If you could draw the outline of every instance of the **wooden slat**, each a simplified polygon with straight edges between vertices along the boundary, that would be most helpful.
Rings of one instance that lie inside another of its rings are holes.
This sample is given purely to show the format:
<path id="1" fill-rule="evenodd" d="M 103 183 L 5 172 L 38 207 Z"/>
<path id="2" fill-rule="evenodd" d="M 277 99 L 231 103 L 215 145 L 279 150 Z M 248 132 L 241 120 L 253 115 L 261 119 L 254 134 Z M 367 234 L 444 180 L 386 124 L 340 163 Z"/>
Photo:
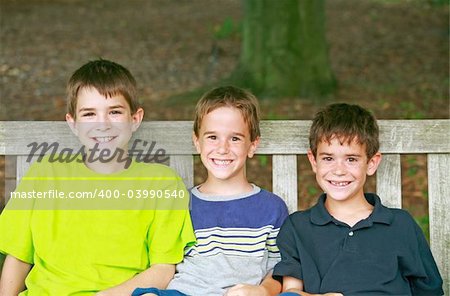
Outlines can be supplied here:
<path id="1" fill-rule="evenodd" d="M 11 174 L 15 175 L 15 180 L 10 179 L 6 179 L 5 182 L 5 204 L 8 202 L 10 195 L 9 193 L 15 190 L 17 186 L 20 182 L 22 177 L 24 176 L 34 159 L 30 162 L 27 162 L 27 156 L 24 156 L 20 155 L 12 158 L 16 160 L 15 168 L 15 172 L 8 172 L 6 175 L 10 176 Z M 7 158 L 11 158 L 13 156 L 6 156 Z"/>
<path id="2" fill-rule="evenodd" d="M 450 145 L 449 141 L 443 141 L 443 136 L 449 134 L 450 126 L 450 122 L 449 118 L 444 120 L 380 120 L 378 121 L 380 128 L 380 149 L 382 153 L 400 153 L 404 154 L 419 153 L 438 153 L 442 152 L 447 153 L 450 149 Z"/>
<path id="3" fill-rule="evenodd" d="M 450 154 L 432 154 L 428 156 L 428 175 L 429 197 L 429 211 L 430 233 L 431 249 L 444 281 L 444 294 L 449 295 L 450 291 L 449 287 L 450 275 L 450 268 L 449 264 L 450 260 L 450 178 L 449 170 L 450 166 Z"/>
<path id="4" fill-rule="evenodd" d="M 450 127 L 450 120 L 379 120 L 380 131 L 381 153 L 446 153 L 449 149 L 449 143 L 442 140 L 442 135 L 448 134 Z M 44 121 L 36 122 L 2 121 L 0 125 L 0 153 L 8 155 L 27 155 L 30 151 L 29 144 L 33 142 L 41 143 L 46 142 L 51 143 L 56 142 L 65 147 L 75 149 L 79 148 L 78 140 L 73 135 L 66 123 L 61 121 L 52 122 Z M 305 154 L 308 147 L 308 132 L 311 121 L 299 120 L 290 121 L 261 121 L 262 140 L 257 152 L 259 154 Z M 192 121 L 154 121 L 150 122 L 143 122 L 133 139 L 145 140 L 149 143 L 156 141 L 156 148 L 164 149 L 167 154 L 177 154 L 181 155 L 194 154 L 195 150 L 191 142 L 192 126 Z"/>
<path id="5" fill-rule="evenodd" d="M 308 137 L 309 135 L 309 130 L 311 123 L 310 121 L 304 121 L 298 120 L 296 121 L 263 121 L 260 123 L 261 135 L 261 142 L 258 147 L 257 154 L 306 154 L 309 147 Z"/>
<path id="6" fill-rule="evenodd" d="M 11 156 L 5 156 L 5 178 L 10 179 L 15 179 L 16 177 L 16 168 L 17 156 L 13 155 L 9 155 Z"/>
<path id="7" fill-rule="evenodd" d="M 17 181 L 17 156 L 8 155 L 6 156 L 5 157 L 5 189 L 4 204 L 5 206 L 10 197 L 10 193 L 14 191 L 16 187 Z"/>
<path id="8" fill-rule="evenodd" d="M 16 185 L 18 185 L 21 179 L 25 174 L 33 161 L 29 162 L 27 160 L 28 157 L 19 155 L 18 157 L 17 155 L 16 172 Z"/>
<path id="9" fill-rule="evenodd" d="M 298 202 L 297 198 L 298 194 L 297 187 L 297 159 L 296 155 L 274 155 L 272 159 L 273 169 L 273 192 L 279 196 L 283 198 L 287 205 L 290 213 L 297 211 L 298 207 Z"/>
<path id="10" fill-rule="evenodd" d="M 3 151 L 7 155 L 29 155 L 31 148 L 30 143 L 35 142 L 39 144 L 46 143 L 50 144 L 58 142 L 60 150 L 64 148 L 70 148 L 77 152 L 80 147 L 79 141 L 73 134 L 67 124 L 63 121 L 44 121 L 34 122 L 28 121 L 22 122 L 8 121 L 0 122 L 0 137 L 3 136 L 0 140 L 0 152 Z M 155 142 L 155 147 L 148 154 L 153 154 L 158 149 L 163 149 L 166 154 L 180 154 L 184 155 L 191 154 L 195 152 L 191 139 L 192 129 L 192 122 L 184 121 L 155 121 L 151 122 L 143 122 L 131 141 L 130 146 L 133 144 L 134 140 L 141 140 L 136 147 L 147 152 L 153 142 Z M 147 145 L 143 144 L 146 141 Z"/>
<path id="11" fill-rule="evenodd" d="M 376 175 L 376 188 L 377 193 L 383 201 L 383 204 L 389 207 L 401 208 L 402 204 L 401 179 L 401 163 L 399 154 L 394 154 L 392 155 L 383 155 L 382 160 L 378 168 Z"/>
<path id="12" fill-rule="evenodd" d="M 178 172 L 178 174 L 182 177 L 185 184 L 188 189 L 194 186 L 194 167 L 193 156 L 191 155 L 171 155 L 170 158 L 170 167 L 171 167 Z"/>
<path id="13" fill-rule="evenodd" d="M 0 122 L 0 155 L 6 155 L 6 146 L 9 144 L 7 143 L 12 144 L 8 140 L 6 136 L 6 130 L 10 129 L 9 128 L 8 125 L 9 127 L 10 122 Z"/>

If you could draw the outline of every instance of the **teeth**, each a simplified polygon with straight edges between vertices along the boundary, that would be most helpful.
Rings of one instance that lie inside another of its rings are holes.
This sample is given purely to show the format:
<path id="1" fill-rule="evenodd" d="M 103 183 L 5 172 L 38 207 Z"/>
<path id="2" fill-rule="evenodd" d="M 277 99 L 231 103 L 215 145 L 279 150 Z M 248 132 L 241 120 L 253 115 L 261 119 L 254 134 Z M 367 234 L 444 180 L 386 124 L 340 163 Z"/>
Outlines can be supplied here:
<path id="1" fill-rule="evenodd" d="M 110 141 L 115 137 L 109 136 L 105 137 L 96 137 L 95 140 L 101 143 L 105 143 Z"/>
<path id="2" fill-rule="evenodd" d="M 330 181 L 331 184 L 337 186 L 345 186 L 349 184 L 351 183 L 347 181 L 343 182 L 338 182 Z"/>
<path id="3" fill-rule="evenodd" d="M 223 160 L 213 159 L 214 163 L 218 165 L 227 165 L 231 163 L 231 160 Z"/>

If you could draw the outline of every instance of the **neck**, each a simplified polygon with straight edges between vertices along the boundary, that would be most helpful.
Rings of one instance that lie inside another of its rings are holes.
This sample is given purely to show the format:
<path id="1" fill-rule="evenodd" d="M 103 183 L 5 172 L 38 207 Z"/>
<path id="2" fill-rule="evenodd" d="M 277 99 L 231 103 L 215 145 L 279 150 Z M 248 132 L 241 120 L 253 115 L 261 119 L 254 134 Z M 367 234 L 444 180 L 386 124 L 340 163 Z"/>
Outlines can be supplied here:
<path id="1" fill-rule="evenodd" d="M 364 194 L 358 198 L 344 201 L 336 201 L 331 198 L 327 198 L 325 202 L 325 206 L 331 216 L 340 221 L 343 222 L 352 227 L 360 221 L 369 217 L 373 210 L 373 206 L 365 199 Z"/>
<path id="2" fill-rule="evenodd" d="M 230 180 L 225 180 L 225 181 L 209 178 L 204 182 L 204 183 L 200 185 L 198 189 L 201 193 L 211 195 L 216 195 L 227 196 L 241 194 L 250 192 L 253 190 L 253 186 L 246 180 L 230 182 Z"/>

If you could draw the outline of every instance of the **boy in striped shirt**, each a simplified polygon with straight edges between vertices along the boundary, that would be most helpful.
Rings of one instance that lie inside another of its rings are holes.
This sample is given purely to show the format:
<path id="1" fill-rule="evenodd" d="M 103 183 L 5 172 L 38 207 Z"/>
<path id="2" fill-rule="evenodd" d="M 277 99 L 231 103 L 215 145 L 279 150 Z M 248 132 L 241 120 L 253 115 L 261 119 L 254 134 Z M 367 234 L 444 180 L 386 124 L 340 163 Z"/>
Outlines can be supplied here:
<path id="1" fill-rule="evenodd" d="M 256 97 L 247 91 L 231 86 L 216 88 L 204 94 L 197 104 L 194 125 L 193 141 L 208 174 L 206 181 L 191 189 L 191 216 L 197 240 L 196 245 L 186 249 L 184 261 L 177 265 L 177 271 L 167 290 L 147 289 L 137 289 L 133 295 L 142 295 L 146 293 L 169 296 L 198 295 L 277 295 L 281 289 L 280 284 L 272 279 L 271 273 L 274 266 L 280 259 L 279 251 L 276 245 L 276 238 L 280 227 L 288 214 L 287 206 L 281 198 L 249 182 L 246 177 L 245 165 L 247 157 L 252 158 L 260 141 L 259 118 L 259 107 Z"/>

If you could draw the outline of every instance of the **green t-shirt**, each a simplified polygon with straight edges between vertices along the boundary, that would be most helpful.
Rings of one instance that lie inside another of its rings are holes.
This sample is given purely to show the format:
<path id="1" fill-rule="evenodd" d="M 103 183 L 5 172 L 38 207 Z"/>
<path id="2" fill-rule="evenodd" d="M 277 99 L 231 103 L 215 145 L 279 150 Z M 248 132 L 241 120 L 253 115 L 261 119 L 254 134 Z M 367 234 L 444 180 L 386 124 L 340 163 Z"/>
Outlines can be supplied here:
<path id="1" fill-rule="evenodd" d="M 151 264 L 164 263 L 175 264 L 183 260 L 183 248 L 195 241 L 188 208 L 189 197 L 181 178 L 169 167 L 157 164 L 132 163 L 128 169 L 115 174 L 105 175 L 96 173 L 90 170 L 82 163 L 73 162 L 67 163 L 50 163 L 46 157 L 42 162 L 33 164 L 16 191 L 17 195 L 11 198 L 0 217 L 0 252 L 9 254 L 27 263 L 34 264 L 25 281 L 28 290 L 19 295 L 88 295 L 122 283 L 148 268 Z M 75 192 L 80 196 L 87 192 L 90 197 L 74 198 Z M 107 199 L 119 201 L 116 203 L 107 203 Z M 72 191 L 72 198 L 67 197 Z M 94 198 L 92 194 L 97 190 Z"/>

